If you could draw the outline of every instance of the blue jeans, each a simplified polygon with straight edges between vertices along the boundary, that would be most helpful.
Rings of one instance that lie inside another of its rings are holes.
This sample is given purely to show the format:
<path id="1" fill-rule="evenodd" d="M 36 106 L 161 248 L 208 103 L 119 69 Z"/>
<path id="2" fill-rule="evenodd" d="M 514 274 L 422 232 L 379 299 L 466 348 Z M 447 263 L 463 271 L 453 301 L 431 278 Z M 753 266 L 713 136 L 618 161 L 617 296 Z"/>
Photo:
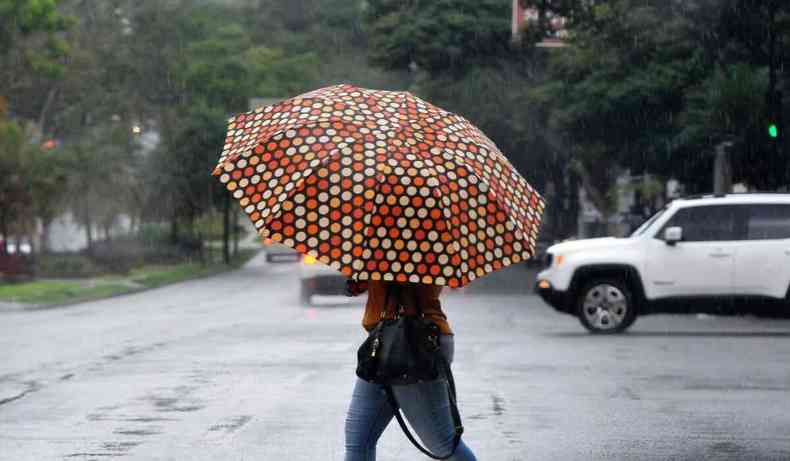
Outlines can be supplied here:
<path id="1" fill-rule="evenodd" d="M 435 455 L 443 456 L 451 452 L 454 435 L 454 426 L 450 410 L 446 380 L 440 379 L 435 381 L 406 385 L 393 386 L 394 393 L 406 419 L 425 447 Z M 346 448 L 345 461 L 375 461 L 377 441 L 394 416 L 383 386 L 357 378 L 345 424 Z M 475 456 L 462 440 L 450 460 L 455 461 L 476 461 Z M 453 335 L 442 335 L 440 345 L 448 362 L 452 362 L 454 351 Z"/>

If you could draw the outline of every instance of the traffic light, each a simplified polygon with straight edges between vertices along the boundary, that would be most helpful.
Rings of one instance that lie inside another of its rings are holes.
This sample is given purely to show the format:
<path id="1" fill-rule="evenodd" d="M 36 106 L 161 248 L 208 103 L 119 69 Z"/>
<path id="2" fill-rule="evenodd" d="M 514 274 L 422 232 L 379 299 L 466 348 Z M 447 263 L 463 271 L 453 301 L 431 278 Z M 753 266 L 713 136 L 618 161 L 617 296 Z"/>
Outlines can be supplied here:
<path id="1" fill-rule="evenodd" d="M 779 135 L 779 129 L 777 124 L 773 122 L 770 122 L 768 127 L 768 131 L 770 138 L 775 139 L 777 139 Z"/>
<path id="2" fill-rule="evenodd" d="M 779 91 L 768 92 L 767 99 L 768 112 L 767 129 L 769 137 L 772 141 L 779 141 L 783 135 L 782 131 L 783 127 L 782 120 L 782 93 Z"/>

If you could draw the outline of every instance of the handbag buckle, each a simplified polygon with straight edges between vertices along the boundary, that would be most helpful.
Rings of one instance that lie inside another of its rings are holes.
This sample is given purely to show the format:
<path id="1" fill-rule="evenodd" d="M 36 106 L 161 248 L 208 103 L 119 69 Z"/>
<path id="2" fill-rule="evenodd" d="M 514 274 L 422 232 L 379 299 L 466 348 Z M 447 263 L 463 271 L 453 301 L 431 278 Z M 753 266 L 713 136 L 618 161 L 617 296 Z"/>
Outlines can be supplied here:
<path id="1" fill-rule="evenodd" d="M 376 337 L 373 342 L 372 347 L 371 357 L 375 357 L 377 352 L 378 346 L 379 348 L 380 341 L 378 337 Z"/>

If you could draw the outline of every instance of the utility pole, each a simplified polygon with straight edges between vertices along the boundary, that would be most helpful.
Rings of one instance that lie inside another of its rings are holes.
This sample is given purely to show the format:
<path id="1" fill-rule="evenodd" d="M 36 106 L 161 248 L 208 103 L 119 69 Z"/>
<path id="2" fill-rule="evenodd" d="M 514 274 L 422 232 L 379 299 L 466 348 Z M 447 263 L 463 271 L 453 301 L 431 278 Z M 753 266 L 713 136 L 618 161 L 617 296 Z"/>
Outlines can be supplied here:
<path id="1" fill-rule="evenodd" d="M 713 179 L 714 185 L 714 194 L 724 194 L 732 192 L 732 172 L 729 155 L 729 148 L 733 145 L 732 141 L 727 140 L 719 143 L 716 147 L 714 166 L 714 175 Z"/>
<path id="2" fill-rule="evenodd" d="M 769 135 L 774 141 L 772 144 L 775 158 L 779 151 L 783 128 L 781 121 L 782 97 L 781 92 L 777 92 L 776 57 L 776 19 L 777 5 L 776 1 L 769 1 L 769 22 L 768 26 L 769 42 L 769 99 L 768 103 L 770 117 L 769 124 Z"/>
<path id="3" fill-rule="evenodd" d="M 777 89 L 777 30 L 776 18 L 779 5 L 778 0 L 770 0 L 767 5 L 768 11 L 768 48 L 769 70 L 769 85 L 766 103 L 768 111 L 768 120 L 767 129 L 772 152 L 772 159 L 777 160 L 784 154 L 784 133 L 785 127 L 783 117 L 783 95 L 782 91 Z M 784 170 L 784 182 L 790 182 L 790 165 Z M 778 49 L 782 50 L 782 44 L 780 44 Z"/>

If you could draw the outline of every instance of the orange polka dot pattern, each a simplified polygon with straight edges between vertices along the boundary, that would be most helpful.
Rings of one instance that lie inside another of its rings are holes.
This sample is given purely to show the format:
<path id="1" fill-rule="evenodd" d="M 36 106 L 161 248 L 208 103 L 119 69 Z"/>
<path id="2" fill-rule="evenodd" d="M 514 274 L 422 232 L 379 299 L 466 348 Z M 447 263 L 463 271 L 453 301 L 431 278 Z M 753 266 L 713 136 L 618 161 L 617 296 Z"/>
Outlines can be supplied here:
<path id="1" fill-rule="evenodd" d="M 431 105 L 409 93 L 371 90 L 340 84 L 318 90 L 231 118 L 224 150 L 214 172 L 241 205 L 261 235 L 283 243 L 359 280 L 384 280 L 460 287 L 490 272 L 531 257 L 545 207 L 543 198 L 522 178 L 489 138 L 464 118 Z"/>

